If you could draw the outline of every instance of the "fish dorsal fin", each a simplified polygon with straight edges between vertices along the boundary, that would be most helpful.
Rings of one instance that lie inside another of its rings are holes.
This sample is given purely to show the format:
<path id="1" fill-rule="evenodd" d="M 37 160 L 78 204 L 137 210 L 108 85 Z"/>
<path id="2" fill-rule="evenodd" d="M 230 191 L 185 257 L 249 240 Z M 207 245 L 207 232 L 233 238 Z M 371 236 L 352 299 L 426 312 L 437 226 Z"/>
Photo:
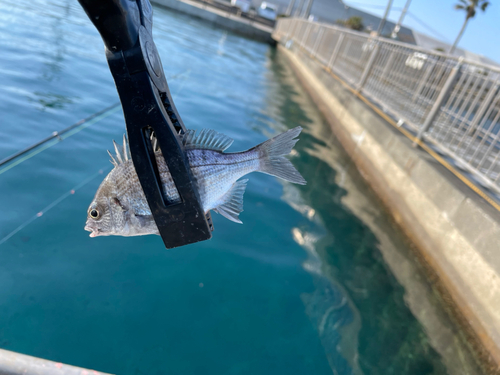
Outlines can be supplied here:
<path id="1" fill-rule="evenodd" d="M 184 134 L 182 142 L 187 149 L 206 149 L 218 151 L 223 151 L 230 147 L 234 140 L 231 138 L 225 135 L 209 129 L 202 129 L 197 135 L 195 130 L 189 130 Z M 111 162 L 115 167 L 126 162 L 131 159 L 128 142 L 124 134 L 123 139 L 123 146 L 118 145 L 114 140 L 113 142 L 115 155 L 113 155 L 108 151 L 111 158 Z M 155 135 L 152 133 L 150 138 L 155 152 L 159 151 L 159 146 Z"/>
<path id="2" fill-rule="evenodd" d="M 223 203 L 215 208 L 214 211 L 220 214 L 230 220 L 237 223 L 242 223 L 238 216 L 243 210 L 243 196 L 247 185 L 248 179 L 244 179 L 234 183 L 231 188 L 222 198 Z"/>
<path id="3" fill-rule="evenodd" d="M 234 140 L 226 135 L 222 134 L 210 129 L 201 129 L 197 134 L 195 130 L 188 130 L 184 135 L 183 141 L 183 145 L 188 149 L 206 149 L 218 151 L 223 151 L 230 147 Z"/>
<path id="4" fill-rule="evenodd" d="M 114 157 L 108 149 L 108 154 L 110 155 L 111 159 L 111 163 L 116 167 L 119 165 L 124 163 L 131 159 L 128 142 L 125 135 L 123 135 L 123 146 L 118 145 L 113 139 L 113 143 L 115 152 L 115 156 Z"/>

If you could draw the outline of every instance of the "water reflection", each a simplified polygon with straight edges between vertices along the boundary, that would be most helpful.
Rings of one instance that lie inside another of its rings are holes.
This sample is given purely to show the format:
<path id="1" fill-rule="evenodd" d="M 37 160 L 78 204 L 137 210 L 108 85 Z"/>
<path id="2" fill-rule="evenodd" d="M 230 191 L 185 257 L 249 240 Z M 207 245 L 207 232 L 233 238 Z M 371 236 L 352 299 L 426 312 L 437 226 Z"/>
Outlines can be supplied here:
<path id="1" fill-rule="evenodd" d="M 316 328 L 331 367 L 338 375 L 362 374 L 357 361 L 358 356 L 357 349 L 360 320 L 359 314 L 342 287 L 342 286 L 330 280 L 321 273 L 321 261 L 315 249 L 316 242 L 323 236 L 307 232 L 303 232 L 294 227 L 293 234 L 294 240 L 308 251 L 308 258 L 303 264 L 304 269 L 311 273 L 314 279 L 315 291 L 301 296 L 306 309 L 307 314 Z"/>
<path id="2" fill-rule="evenodd" d="M 12 35 L 11 43 L 15 44 L 18 53 L 26 51 L 22 55 L 26 62 L 22 62 L 28 70 L 26 74 L 30 79 L 27 86 L 32 90 L 25 96 L 25 100 L 35 104 L 38 110 L 43 111 L 50 109 L 62 109 L 77 100 L 78 96 L 69 94 L 73 88 L 67 87 L 65 82 L 61 85 L 60 81 L 66 76 L 74 73 L 64 71 L 75 69 L 73 62 L 69 63 L 67 59 L 72 60 L 75 56 L 69 56 L 68 46 L 84 42 L 80 39 L 72 39 L 75 35 L 66 31 L 74 26 L 71 21 L 78 5 L 66 0 L 63 4 L 45 6 L 39 3 L 27 2 L 15 5 L 27 13 L 33 12 L 44 16 L 42 24 L 37 24 L 36 35 L 31 24 L 29 28 L 21 26 L 21 32 L 13 31 L 8 35 Z M 17 44 L 16 39 L 23 35 L 22 44 Z M 80 45 L 74 47 L 83 50 L 88 46 Z M 30 46 L 26 45 L 27 41 L 34 44 Z M 33 59 L 35 63 L 29 63 Z M 32 67 L 37 66 L 38 70 Z"/>
<path id="3" fill-rule="evenodd" d="M 43 111 L 47 109 L 62 109 L 68 104 L 72 104 L 76 98 L 73 98 L 58 94 L 49 92 L 43 92 L 35 91 L 32 95 L 28 97 L 29 101 L 39 104 L 38 109 Z"/>
<path id="4" fill-rule="evenodd" d="M 227 31 L 224 31 L 221 36 L 218 42 L 217 54 L 221 56 L 224 54 L 224 45 L 227 38 Z"/>
<path id="5" fill-rule="evenodd" d="M 359 316 L 353 313 L 354 311 L 346 295 L 342 290 L 340 286 L 333 283 L 325 277 L 316 277 L 315 282 L 316 290 L 311 294 L 304 294 L 303 299 L 306 309 L 307 314 L 316 328 L 330 365 L 334 372 L 339 375 L 362 374 L 357 361 L 358 357 L 357 347 L 360 324 Z"/>
<path id="6" fill-rule="evenodd" d="M 358 375 L 362 373 L 358 363 L 358 336 L 361 325 L 360 314 L 341 285 L 328 277 L 323 272 L 323 262 L 317 250 L 318 242 L 331 235 L 325 228 L 321 217 L 316 210 L 306 203 L 302 198 L 301 191 L 295 185 L 285 184 L 283 188 L 283 200 L 309 220 L 311 225 L 304 225 L 304 229 L 292 228 L 293 239 L 307 251 L 307 258 L 302 264 L 303 268 L 311 274 L 313 278 L 315 289 L 312 293 L 305 293 L 301 296 L 306 312 L 317 331 L 329 363 L 336 375 Z"/>
<path id="7" fill-rule="evenodd" d="M 317 330 L 333 371 L 339 374 L 361 373 L 380 374 L 477 374 L 481 373 L 474 359 L 460 337 L 460 332 L 449 320 L 434 292 L 416 262 L 405 239 L 393 225 L 374 195 L 367 187 L 352 162 L 341 149 L 329 127 L 317 113 L 306 95 L 297 89 L 295 79 L 279 55 L 272 55 L 275 62 L 274 71 L 284 82 L 269 96 L 270 106 L 279 106 L 283 123 L 290 127 L 300 124 L 307 124 L 296 149 L 298 154 L 292 161 L 308 182 L 308 186 L 298 188 L 285 186 L 283 199 L 305 216 L 303 225 L 293 230 L 294 239 L 307 251 L 308 258 L 302 266 L 313 275 L 316 290 L 303 298 L 307 313 Z M 289 107 L 298 103 L 304 114 L 295 117 Z"/>

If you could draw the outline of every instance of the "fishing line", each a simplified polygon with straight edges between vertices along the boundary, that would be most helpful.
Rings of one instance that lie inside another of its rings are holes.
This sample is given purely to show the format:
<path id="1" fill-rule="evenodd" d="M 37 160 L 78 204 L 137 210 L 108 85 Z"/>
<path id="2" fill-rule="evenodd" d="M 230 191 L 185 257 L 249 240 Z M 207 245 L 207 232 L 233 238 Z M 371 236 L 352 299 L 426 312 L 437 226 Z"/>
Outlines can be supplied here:
<path id="1" fill-rule="evenodd" d="M 51 147 L 65 139 L 106 118 L 121 109 L 120 102 L 118 102 L 86 118 L 81 120 L 74 124 L 60 131 L 53 132 L 52 135 L 16 153 L 0 161 L 0 175 L 27 160 Z M 190 69 L 185 71 L 171 76 L 167 79 L 174 80 L 187 74 L 181 87 L 178 92 L 184 87 L 185 81 L 189 78 Z"/>
<path id="2" fill-rule="evenodd" d="M 105 169 L 110 169 L 108 168 L 103 168 L 98 171 L 87 178 L 78 184 L 68 191 L 63 194 L 51 203 L 45 207 L 26 221 L 0 240 L 0 245 L 4 243 L 17 233 L 23 229 L 34 221 L 53 208 L 69 196 L 74 195 L 76 191 L 84 186 L 89 183 L 97 177 L 103 174 Z"/>
<path id="3" fill-rule="evenodd" d="M 98 122 L 106 118 L 121 109 L 120 103 L 118 102 L 60 131 L 52 133 L 52 135 L 12 155 L 0 161 L 0 175 L 5 172 L 49 148 L 65 139 Z M 79 189 L 94 180 L 97 176 L 102 175 L 107 168 L 103 168 L 87 178 L 59 197 L 23 223 L 0 240 L 0 246 L 16 234 L 27 226 L 63 201 L 63 200 L 72 195 Z M 181 77 L 187 74 L 186 81 L 189 77 L 190 69 L 169 77 L 170 80 Z M 178 91 L 180 91 L 186 82 L 184 82 Z"/>
<path id="4" fill-rule="evenodd" d="M 116 103 L 111 106 L 104 109 L 58 132 L 55 132 L 50 136 L 7 158 L 0 161 L 0 175 L 27 160 L 51 147 L 65 139 L 102 120 L 106 118 L 121 109 L 120 103 Z"/>
<path id="5" fill-rule="evenodd" d="M 186 76 L 183 81 L 182 85 L 177 89 L 176 93 L 172 95 L 172 100 L 175 100 L 184 87 L 187 81 L 190 77 L 190 75 L 191 69 L 188 69 L 188 70 L 178 75 L 177 77 L 181 76 L 185 74 Z"/>

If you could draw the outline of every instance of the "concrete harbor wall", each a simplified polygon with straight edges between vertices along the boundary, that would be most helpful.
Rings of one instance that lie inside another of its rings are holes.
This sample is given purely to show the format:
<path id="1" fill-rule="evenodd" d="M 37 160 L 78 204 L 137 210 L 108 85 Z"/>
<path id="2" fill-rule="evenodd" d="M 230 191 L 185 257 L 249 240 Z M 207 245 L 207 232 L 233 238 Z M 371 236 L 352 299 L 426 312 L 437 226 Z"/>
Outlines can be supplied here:
<path id="1" fill-rule="evenodd" d="M 500 373 L 500 212 L 490 205 L 460 180 L 460 173 L 446 168 L 423 150 L 412 147 L 411 141 L 397 129 L 396 123 L 349 87 L 338 77 L 334 75 L 298 46 L 292 44 L 289 48 L 279 45 L 278 52 L 286 57 L 295 72 L 331 126 L 332 130 L 350 155 L 363 175 L 386 205 L 395 219 L 418 247 L 420 256 L 444 297 L 452 314 L 464 328 L 469 342 L 489 373 Z"/>
<path id="2" fill-rule="evenodd" d="M 158 5 L 184 13 L 207 21 L 217 26 L 247 37 L 268 43 L 273 44 L 275 43 L 271 35 L 273 28 L 242 18 L 237 15 L 229 13 L 211 6 L 197 2 L 188 0 L 152 0 L 152 3 Z"/>

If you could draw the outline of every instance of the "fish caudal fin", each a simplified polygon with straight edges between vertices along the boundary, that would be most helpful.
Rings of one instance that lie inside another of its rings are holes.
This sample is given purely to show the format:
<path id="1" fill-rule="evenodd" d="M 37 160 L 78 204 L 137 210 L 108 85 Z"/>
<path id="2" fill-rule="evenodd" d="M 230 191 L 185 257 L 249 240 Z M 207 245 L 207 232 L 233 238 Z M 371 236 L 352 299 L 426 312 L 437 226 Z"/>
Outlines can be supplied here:
<path id="1" fill-rule="evenodd" d="M 248 179 L 244 179 L 236 182 L 232 185 L 231 189 L 221 198 L 224 203 L 215 208 L 214 211 L 220 214 L 230 220 L 237 223 L 242 223 L 238 216 L 243 210 L 243 196 L 247 185 Z"/>
<path id="2" fill-rule="evenodd" d="M 293 183 L 304 185 L 307 184 L 305 180 L 296 169 L 289 160 L 283 156 L 290 154 L 298 139 L 295 139 L 303 129 L 299 126 L 281 134 L 255 147 L 259 152 L 260 166 L 259 171 L 268 174 L 278 177 Z"/>

